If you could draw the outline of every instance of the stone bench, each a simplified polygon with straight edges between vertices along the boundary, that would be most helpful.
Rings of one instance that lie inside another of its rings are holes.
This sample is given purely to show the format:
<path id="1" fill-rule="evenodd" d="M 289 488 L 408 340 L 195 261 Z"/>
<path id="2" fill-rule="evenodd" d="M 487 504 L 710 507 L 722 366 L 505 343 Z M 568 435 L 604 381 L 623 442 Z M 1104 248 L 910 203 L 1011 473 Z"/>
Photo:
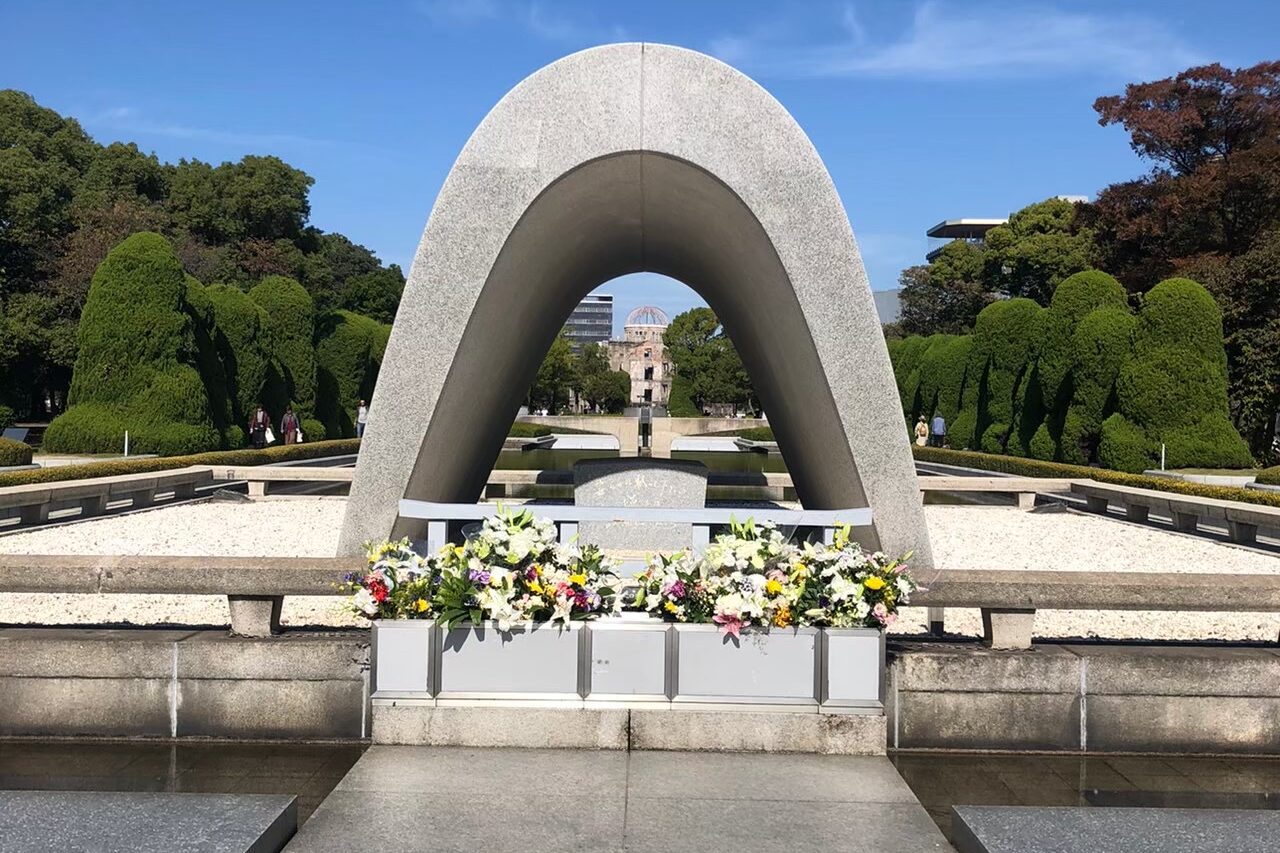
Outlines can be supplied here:
<path id="1" fill-rule="evenodd" d="M 320 482 L 351 483 L 354 475 L 354 467 L 327 467 L 296 465 L 290 466 L 206 466 L 211 475 L 214 479 L 233 481 L 246 481 L 248 485 L 248 493 L 250 497 L 266 497 L 269 482 Z"/>
<path id="2" fill-rule="evenodd" d="M 1280 574 L 1225 574 L 1158 572 L 1088 572 L 1054 571 L 1013 572 L 998 570 L 943 570 L 911 598 L 911 606 L 942 607 L 976 607 L 982 610 L 985 644 L 1002 649 L 1030 648 L 1036 610 L 1132 610 L 1280 612 Z"/>
<path id="3" fill-rule="evenodd" d="M 227 595 L 233 633 L 244 636 L 266 636 L 279 631 L 280 612 L 285 595 L 346 595 L 340 586 L 346 574 L 364 568 L 364 558 L 311 558 L 51 555 L 0 555 L 0 593 L 160 594 L 193 595 Z"/>
<path id="4" fill-rule="evenodd" d="M 1034 505 L 1037 493 L 1062 493 L 1069 492 L 1076 480 L 1064 478 L 1052 478 L 930 475 L 918 477 L 919 487 L 922 492 L 969 492 L 1014 494 L 1018 508 L 1029 509 Z"/>
<path id="5" fill-rule="evenodd" d="M 83 518 L 102 514 L 111 500 L 130 499 L 134 508 L 150 507 L 158 493 L 172 492 L 177 500 L 192 498 L 197 487 L 212 482 L 212 474 L 198 466 L 167 471 L 149 472 L 16 486 L 0 489 L 0 509 L 17 509 L 22 525 L 47 522 L 51 509 L 79 503 Z"/>
<path id="6" fill-rule="evenodd" d="M 1110 503 L 1121 504 L 1128 520 L 1145 522 L 1152 510 L 1171 516 L 1175 529 L 1181 532 L 1194 533 L 1202 520 L 1225 524 L 1232 541 L 1242 544 L 1255 544 L 1258 526 L 1280 528 L 1280 508 L 1263 505 L 1186 495 L 1141 488 L 1100 483 L 1092 481 L 1076 481 L 1071 486 L 1071 493 L 1085 497 L 1088 511 L 1105 514 Z"/>

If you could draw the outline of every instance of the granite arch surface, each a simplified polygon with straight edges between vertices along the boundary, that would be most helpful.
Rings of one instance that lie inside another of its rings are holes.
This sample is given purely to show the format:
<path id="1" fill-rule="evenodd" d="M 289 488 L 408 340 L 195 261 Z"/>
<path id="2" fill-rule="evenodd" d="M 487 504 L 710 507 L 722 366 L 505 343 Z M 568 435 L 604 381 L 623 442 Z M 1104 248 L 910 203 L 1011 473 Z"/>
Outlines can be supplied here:
<path id="1" fill-rule="evenodd" d="M 708 301 L 736 343 L 770 419 L 802 503 L 808 508 L 872 507 L 876 527 L 863 541 L 894 553 L 914 551 L 917 568 L 931 567 L 931 553 L 901 406 L 869 285 L 843 205 L 818 154 L 795 120 L 770 94 L 740 72 L 708 56 L 672 46 L 633 43 L 594 48 L 560 59 L 521 82 L 496 105 L 472 135 L 444 182 L 416 253 L 376 386 L 339 545 L 343 553 L 356 553 L 364 541 L 422 532 L 398 513 L 398 500 L 476 501 L 543 353 L 581 296 L 613 277 L 646 269 L 680 279 Z"/>

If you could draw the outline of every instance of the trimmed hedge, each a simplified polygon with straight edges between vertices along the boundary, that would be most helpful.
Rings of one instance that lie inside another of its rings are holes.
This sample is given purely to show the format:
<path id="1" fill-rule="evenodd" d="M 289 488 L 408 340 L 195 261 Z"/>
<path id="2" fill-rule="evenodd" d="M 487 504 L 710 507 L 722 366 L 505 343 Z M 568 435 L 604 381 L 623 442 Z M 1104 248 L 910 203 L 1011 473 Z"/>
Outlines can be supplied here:
<path id="1" fill-rule="evenodd" d="M 323 314 L 318 323 L 316 348 L 318 415 L 329 437 L 350 437 L 355 435 L 355 412 L 360 399 L 368 400 L 372 396 L 389 328 L 367 317 L 343 310 Z"/>
<path id="2" fill-rule="evenodd" d="M 169 455 L 206 451 L 221 446 L 223 438 L 213 421 L 208 393 L 197 369 L 198 353 L 183 268 L 167 240 L 151 232 L 139 232 L 112 249 L 94 275 L 78 328 L 79 349 L 68 399 L 70 408 L 51 423 L 44 436 L 45 447 L 56 452 L 109 452 L 122 450 L 126 428 L 134 450 Z"/>
<path id="3" fill-rule="evenodd" d="M 981 311 L 975 323 L 971 352 L 967 366 L 967 374 L 977 378 L 980 395 L 976 401 L 976 422 L 975 433 L 984 449 L 1007 449 L 1012 439 L 1013 452 L 1026 452 L 1021 436 L 1016 432 L 1027 395 L 1042 333 L 1044 309 L 1030 299 L 1016 298 L 992 303 Z"/>
<path id="4" fill-rule="evenodd" d="M 33 451 L 31 447 L 22 442 L 0 437 L 0 467 L 31 465 Z"/>
<path id="5" fill-rule="evenodd" d="M 1266 485 L 1280 485 L 1280 466 L 1272 466 L 1259 472 L 1256 479 L 1258 483 Z"/>
<path id="6" fill-rule="evenodd" d="M 912 445 L 913 454 L 918 461 L 952 465 L 1030 477 L 1059 478 L 1087 478 L 1100 482 L 1215 499 L 1226 500 L 1280 507 L 1280 494 L 1261 490 L 1200 484 L 1166 477 L 1155 477 L 1091 467 L 964 451 L 958 451 Z"/>
<path id="7" fill-rule="evenodd" d="M 1108 466 L 1136 473 L 1155 464 L 1162 443 L 1170 467 L 1247 467 L 1253 464 L 1247 446 L 1229 422 L 1225 352 L 1220 312 L 1205 288 L 1187 279 L 1164 280 L 1148 293 L 1137 316 L 1129 309 L 1123 288 L 1110 275 L 1090 270 L 1064 279 L 1046 310 L 1023 298 L 994 302 L 981 312 L 969 338 L 942 335 L 908 338 L 893 342 L 889 349 L 908 424 L 940 411 L 947 419 L 951 447 L 1080 464 L 1096 461 Z M 970 342 L 968 358 L 961 362 L 966 340 Z"/>
<path id="8" fill-rule="evenodd" d="M 214 284 L 205 288 L 204 293 L 210 304 L 214 320 L 214 345 L 222 365 L 232 409 L 232 424 L 246 425 L 262 396 L 268 368 L 268 358 L 263 348 L 262 329 L 266 319 L 266 312 L 238 287 L 222 284 Z"/>
<path id="9" fill-rule="evenodd" d="M 279 422 L 287 405 L 292 405 L 302 423 L 304 434 L 310 436 L 325 435 L 322 424 L 316 420 L 316 365 L 314 344 L 315 310 L 312 298 L 298 282 L 285 276 L 268 276 L 249 291 L 249 297 L 264 310 L 261 338 L 269 363 L 261 402 L 275 423 Z"/>
<path id="10" fill-rule="evenodd" d="M 267 465 L 290 461 L 358 453 L 361 442 L 357 439 L 274 446 L 260 450 L 249 449 L 221 451 L 178 456 L 112 460 L 15 472 L 0 473 L 0 488 L 23 485 L 168 470 L 196 465 Z"/>
<path id="11" fill-rule="evenodd" d="M 1063 386 L 1076 363 L 1074 339 L 1079 325 L 1092 312 L 1101 308 L 1111 308 L 1127 314 L 1128 306 L 1125 290 L 1115 278 L 1099 270 L 1088 270 L 1069 276 L 1060 283 L 1054 293 L 1044 320 L 1044 336 L 1039 359 L 1039 376 L 1043 397 L 1051 406 L 1059 400 L 1059 395 L 1069 396 L 1069 391 L 1064 391 Z"/>

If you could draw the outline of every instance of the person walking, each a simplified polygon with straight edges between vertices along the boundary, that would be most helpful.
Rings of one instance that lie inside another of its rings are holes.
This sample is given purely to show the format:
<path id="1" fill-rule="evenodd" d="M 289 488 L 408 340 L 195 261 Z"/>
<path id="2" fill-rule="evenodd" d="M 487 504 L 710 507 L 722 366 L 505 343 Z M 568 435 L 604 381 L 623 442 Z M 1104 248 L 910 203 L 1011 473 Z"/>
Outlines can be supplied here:
<path id="1" fill-rule="evenodd" d="M 940 448 L 944 446 L 946 434 L 946 426 L 945 421 L 941 414 L 936 412 L 932 421 L 931 432 L 931 445 Z"/>
<path id="2" fill-rule="evenodd" d="M 368 409 L 365 400 L 362 399 L 358 401 L 356 413 L 356 436 L 361 439 L 365 431 L 368 414 Z"/>
<path id="3" fill-rule="evenodd" d="M 267 445 L 267 433 L 270 427 L 270 419 L 260 403 L 249 421 L 249 432 L 252 448 L 261 449 Z"/>
<path id="4" fill-rule="evenodd" d="M 929 430 L 925 416 L 921 414 L 914 429 L 915 440 L 916 446 L 925 446 L 928 440 Z"/>
<path id="5" fill-rule="evenodd" d="M 283 416 L 281 424 L 281 432 L 284 438 L 284 444 L 289 445 L 299 443 L 301 434 L 300 425 L 298 419 L 291 406 L 288 406 Z"/>

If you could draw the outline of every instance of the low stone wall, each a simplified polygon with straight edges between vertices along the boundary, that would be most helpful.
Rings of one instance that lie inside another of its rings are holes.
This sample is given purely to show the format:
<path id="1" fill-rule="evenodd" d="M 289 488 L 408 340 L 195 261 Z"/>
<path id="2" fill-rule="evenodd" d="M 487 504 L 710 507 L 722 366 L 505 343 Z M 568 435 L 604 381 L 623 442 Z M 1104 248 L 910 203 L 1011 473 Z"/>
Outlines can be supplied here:
<path id="1" fill-rule="evenodd" d="M 1037 644 L 1030 650 L 997 651 L 966 644 L 892 643 L 886 706 L 890 748 L 1135 752 L 1280 754 L 1280 648 L 1242 647 Z"/>
<path id="2" fill-rule="evenodd" d="M 234 638 L 219 630 L 0 629 L 0 736 L 274 739 L 359 739 L 378 726 L 386 742 L 471 743 L 500 720 L 485 709 L 388 706 L 371 715 L 368 688 L 369 635 L 366 631 L 298 632 L 262 639 Z M 998 651 L 971 644 L 892 642 L 885 716 L 857 722 L 887 724 L 887 745 L 891 749 L 962 749 L 1022 751 L 1280 754 L 1280 647 L 1039 644 L 1026 651 Z M 814 715 L 782 715 L 766 721 L 741 719 L 743 726 L 724 731 L 724 715 L 654 710 L 615 721 L 617 748 L 694 748 L 742 749 L 745 731 L 756 748 L 852 751 Z M 719 741 L 706 735 L 720 726 Z M 865 744 L 867 730 L 854 739 Z"/>
<path id="3" fill-rule="evenodd" d="M 366 733 L 368 700 L 368 631 L 300 633 L 261 639 L 233 638 L 221 630 L 11 629 L 0 632 L 0 736 L 199 737 L 243 739 L 358 739 Z"/>

